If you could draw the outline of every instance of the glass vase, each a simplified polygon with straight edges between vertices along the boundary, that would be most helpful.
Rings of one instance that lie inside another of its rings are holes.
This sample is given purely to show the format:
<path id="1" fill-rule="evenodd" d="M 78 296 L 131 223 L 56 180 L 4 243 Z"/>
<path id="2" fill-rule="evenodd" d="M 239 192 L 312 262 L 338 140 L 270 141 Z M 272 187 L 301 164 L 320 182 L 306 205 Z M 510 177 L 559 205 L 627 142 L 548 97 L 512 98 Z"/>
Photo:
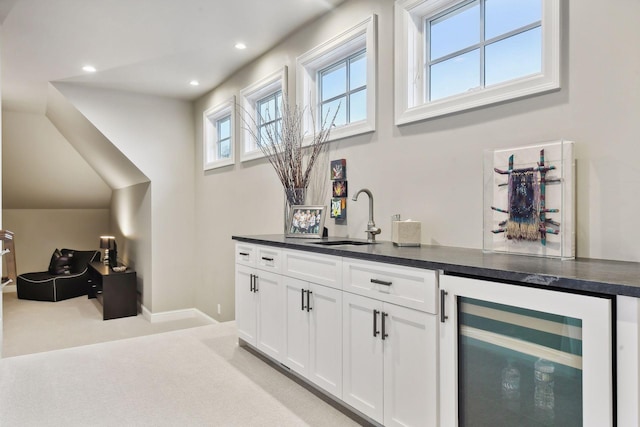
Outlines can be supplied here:
<path id="1" fill-rule="evenodd" d="M 284 233 L 285 235 L 290 233 L 291 223 L 291 207 L 298 205 L 303 205 L 305 204 L 307 188 L 284 188 L 285 195 L 284 208 Z"/>

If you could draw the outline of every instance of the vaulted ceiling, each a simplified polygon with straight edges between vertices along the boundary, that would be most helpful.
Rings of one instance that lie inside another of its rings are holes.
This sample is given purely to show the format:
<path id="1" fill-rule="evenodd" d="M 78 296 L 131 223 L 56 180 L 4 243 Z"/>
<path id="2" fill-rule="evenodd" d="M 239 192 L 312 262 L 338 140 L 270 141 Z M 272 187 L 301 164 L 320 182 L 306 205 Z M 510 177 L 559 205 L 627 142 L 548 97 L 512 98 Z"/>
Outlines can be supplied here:
<path id="1" fill-rule="evenodd" d="M 233 72 L 263 53 L 296 28 L 328 11 L 342 0 L 31 0 L 0 0 L 0 19 L 4 18 L 2 25 L 2 92 L 3 108 L 16 111 L 44 112 L 48 81 L 63 81 L 115 89 L 193 100 L 215 87 Z M 89 74 L 81 69 L 86 65 L 93 65 L 97 71 Z M 239 41 L 248 47 L 241 51 L 234 47 Z M 192 79 L 200 82 L 199 86 L 190 86 Z"/>
<path id="2" fill-rule="evenodd" d="M 105 151 L 109 136 L 100 134 L 95 128 L 90 136 L 86 132 L 93 127 L 88 121 L 77 126 L 79 114 L 59 96 L 51 97 L 51 83 L 63 83 L 167 97 L 188 101 L 196 99 L 220 84 L 234 72 L 258 57 L 302 25 L 330 11 L 345 0 L 0 0 L 1 75 L 3 120 L 3 208 L 93 208 L 108 207 L 112 189 L 121 187 L 127 182 L 138 183 L 143 175 L 126 164 L 105 164 Z M 79 150 L 76 143 L 80 138 L 85 145 L 92 141 L 101 141 L 99 163 L 87 157 L 92 150 Z M 95 66 L 96 72 L 83 71 L 85 65 Z M 234 46 L 241 41 L 247 48 L 241 51 Z M 191 80 L 198 80 L 199 86 L 190 85 Z"/>

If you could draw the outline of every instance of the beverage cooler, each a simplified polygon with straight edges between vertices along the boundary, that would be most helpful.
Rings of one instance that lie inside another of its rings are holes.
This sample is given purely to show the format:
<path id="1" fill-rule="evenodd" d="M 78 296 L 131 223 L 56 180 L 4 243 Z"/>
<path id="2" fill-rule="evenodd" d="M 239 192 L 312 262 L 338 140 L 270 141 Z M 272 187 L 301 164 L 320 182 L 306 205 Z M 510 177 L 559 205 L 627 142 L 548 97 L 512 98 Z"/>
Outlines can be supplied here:
<path id="1" fill-rule="evenodd" d="M 443 275 L 440 279 L 440 397 L 440 418 L 442 427 L 456 426 L 491 427 L 585 426 L 602 427 L 615 425 L 612 342 L 613 332 L 613 300 L 606 297 L 591 296 Z"/>

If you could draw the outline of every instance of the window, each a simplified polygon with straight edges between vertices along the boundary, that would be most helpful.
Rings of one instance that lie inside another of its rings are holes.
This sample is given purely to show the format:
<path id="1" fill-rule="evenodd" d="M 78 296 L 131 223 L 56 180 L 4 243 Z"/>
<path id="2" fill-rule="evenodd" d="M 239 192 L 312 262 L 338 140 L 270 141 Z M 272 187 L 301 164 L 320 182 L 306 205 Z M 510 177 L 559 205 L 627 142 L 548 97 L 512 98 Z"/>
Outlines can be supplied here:
<path id="1" fill-rule="evenodd" d="M 315 118 L 307 114 L 304 123 L 306 136 L 312 138 L 315 124 L 317 130 L 326 118 L 330 120 L 337 114 L 329 139 L 332 140 L 374 131 L 376 120 L 376 43 L 377 15 L 371 17 L 350 29 L 297 58 L 297 104 L 304 106 L 314 106 Z"/>
<path id="2" fill-rule="evenodd" d="M 396 124 L 402 124 L 553 90 L 560 88 L 559 53 L 559 0 L 443 0 L 399 0 L 396 5 Z"/>
<path id="3" fill-rule="evenodd" d="M 233 97 L 222 104 L 207 110 L 203 113 L 203 162 L 204 170 L 208 170 L 233 164 L 235 162 L 234 157 L 234 135 L 235 97 Z"/>
<path id="4" fill-rule="evenodd" d="M 282 114 L 281 110 L 282 104 L 282 91 L 280 90 L 257 101 L 257 110 L 258 114 L 257 121 L 257 126 L 258 130 L 257 135 L 259 139 L 259 144 L 266 143 L 276 139 L 277 142 L 281 133 L 282 119 Z"/>
<path id="5" fill-rule="evenodd" d="M 335 118 L 334 126 L 343 126 L 350 123 L 366 120 L 366 51 L 363 50 L 319 72 L 320 114 L 318 120 L 322 120 L 324 117 Z"/>
<path id="6" fill-rule="evenodd" d="M 231 130 L 230 126 L 231 120 L 231 116 L 229 115 L 221 119 L 217 120 L 216 124 L 218 141 L 217 139 L 217 155 L 218 159 L 227 159 L 230 157 L 231 141 Z"/>
<path id="7" fill-rule="evenodd" d="M 287 74 L 287 66 L 246 88 L 241 91 L 242 109 L 241 113 L 243 130 L 242 137 L 241 162 L 264 157 L 264 155 L 251 134 L 257 135 L 261 139 L 266 137 L 267 132 L 279 131 L 282 119 L 280 110 L 283 98 L 286 94 Z"/>

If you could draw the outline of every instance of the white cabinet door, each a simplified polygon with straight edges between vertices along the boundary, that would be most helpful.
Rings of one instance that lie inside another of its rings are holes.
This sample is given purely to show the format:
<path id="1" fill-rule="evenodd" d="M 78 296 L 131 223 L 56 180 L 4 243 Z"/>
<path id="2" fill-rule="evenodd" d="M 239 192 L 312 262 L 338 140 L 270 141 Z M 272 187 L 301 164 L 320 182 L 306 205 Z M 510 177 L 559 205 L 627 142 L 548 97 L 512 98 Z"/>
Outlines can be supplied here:
<path id="1" fill-rule="evenodd" d="M 308 378 L 314 383 L 337 397 L 342 399 L 342 291 L 317 284 L 311 284 L 309 288 L 310 294 L 309 312 L 310 316 L 309 333 L 310 346 L 309 351 L 309 365 Z"/>
<path id="2" fill-rule="evenodd" d="M 257 320 L 256 315 L 258 298 L 256 294 L 253 290 L 254 277 L 255 269 L 244 265 L 237 264 L 235 278 L 235 304 L 236 322 L 239 338 L 254 346 L 256 345 L 257 327 Z"/>
<path id="3" fill-rule="evenodd" d="M 285 329 L 284 296 L 282 283 L 283 277 L 274 273 L 263 271 L 256 271 L 257 278 L 254 283 L 255 292 L 258 296 L 257 321 L 257 348 L 269 356 L 278 361 L 282 361 L 282 354 L 284 345 Z"/>
<path id="4" fill-rule="evenodd" d="M 435 344 L 437 339 L 437 323 L 436 316 L 396 305 L 385 303 L 383 307 L 384 327 L 381 331 L 385 334 L 384 341 L 384 426 L 436 426 L 438 421 L 437 412 L 437 348 Z"/>
<path id="5" fill-rule="evenodd" d="M 283 363 L 292 370 L 305 377 L 320 387 L 339 398 L 342 394 L 342 295 L 341 291 L 315 284 L 311 284 L 294 278 L 284 277 L 283 283 L 286 295 L 286 333 Z"/>
<path id="6" fill-rule="evenodd" d="M 365 297 L 344 292 L 343 297 L 343 400 L 364 414 L 381 423 L 383 422 L 383 343 L 380 337 L 380 314 L 382 310 L 382 302 Z"/>
<path id="7" fill-rule="evenodd" d="M 306 309 L 307 299 L 306 291 L 308 286 L 306 282 L 296 279 L 284 276 L 283 281 L 285 293 L 286 329 L 284 353 L 282 363 L 295 372 L 306 377 L 309 371 L 309 322 L 310 316 Z"/>

